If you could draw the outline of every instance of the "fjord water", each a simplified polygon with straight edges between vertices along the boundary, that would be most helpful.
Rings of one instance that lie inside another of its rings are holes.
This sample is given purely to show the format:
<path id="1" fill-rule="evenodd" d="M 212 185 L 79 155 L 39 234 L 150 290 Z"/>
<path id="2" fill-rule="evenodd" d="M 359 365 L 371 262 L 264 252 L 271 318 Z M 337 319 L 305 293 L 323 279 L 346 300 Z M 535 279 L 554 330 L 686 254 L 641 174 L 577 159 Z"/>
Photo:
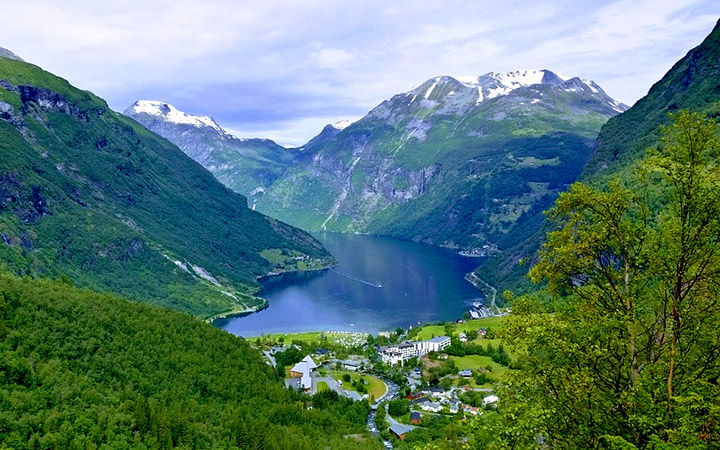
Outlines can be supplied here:
<path id="1" fill-rule="evenodd" d="M 236 335 L 253 336 L 268 333 L 338 330 L 374 332 L 423 323 L 459 319 L 474 301 L 482 301 L 482 294 L 463 277 L 481 262 L 478 258 L 463 257 L 451 250 L 418 243 L 374 236 L 333 233 L 320 233 L 315 235 L 335 257 L 339 263 L 336 267 L 320 272 L 282 275 L 268 280 L 261 295 L 269 301 L 268 309 L 247 316 L 232 318 L 216 322 L 218 326 Z"/>

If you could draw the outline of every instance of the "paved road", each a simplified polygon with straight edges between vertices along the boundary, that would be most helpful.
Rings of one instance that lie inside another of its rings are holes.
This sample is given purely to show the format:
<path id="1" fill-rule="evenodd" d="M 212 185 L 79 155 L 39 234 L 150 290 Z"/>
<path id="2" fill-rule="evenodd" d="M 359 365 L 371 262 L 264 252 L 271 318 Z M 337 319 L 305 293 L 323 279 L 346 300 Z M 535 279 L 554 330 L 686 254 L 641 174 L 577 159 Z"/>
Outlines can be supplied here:
<path id="1" fill-rule="evenodd" d="M 386 385 L 386 393 L 380 398 L 376 400 L 376 402 L 371 405 L 372 409 L 377 409 L 380 403 L 384 401 L 388 401 L 394 399 L 398 395 L 399 389 L 396 383 L 387 379 L 377 377 Z"/>
<path id="2" fill-rule="evenodd" d="M 351 398 L 345 390 L 343 390 L 339 383 L 332 377 L 329 376 L 325 377 L 321 377 L 316 376 L 312 377 L 313 383 L 313 392 L 317 392 L 317 383 L 324 381 L 328 386 L 332 390 L 336 392 L 342 396 Z"/>
<path id="3" fill-rule="evenodd" d="M 385 408 L 387 413 L 388 412 L 386 415 L 386 420 L 392 425 L 398 425 L 409 429 L 412 430 L 416 428 L 416 426 L 404 424 L 397 421 L 393 418 L 390 415 L 388 411 L 388 406 L 386 403 Z"/>

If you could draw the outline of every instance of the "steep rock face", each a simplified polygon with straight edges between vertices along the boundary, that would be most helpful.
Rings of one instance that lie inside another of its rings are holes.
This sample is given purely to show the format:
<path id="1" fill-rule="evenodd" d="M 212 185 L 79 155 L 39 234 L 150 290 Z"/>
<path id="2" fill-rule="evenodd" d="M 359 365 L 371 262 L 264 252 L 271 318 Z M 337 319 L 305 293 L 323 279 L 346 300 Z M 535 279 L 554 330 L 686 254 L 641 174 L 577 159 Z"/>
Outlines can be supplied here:
<path id="1" fill-rule="evenodd" d="M 209 170 L 219 181 L 239 193 L 249 196 L 262 191 L 270 185 L 292 164 L 298 152 L 283 147 L 268 139 L 240 139 L 229 134 L 210 117 L 198 116 L 185 113 L 166 103 L 155 101 L 140 100 L 126 109 L 123 114 L 136 120 L 150 130 L 166 138 L 178 146 L 189 156 Z"/>
<path id="2" fill-rule="evenodd" d="M 631 173 L 636 162 L 643 157 L 647 149 L 656 145 L 660 136 L 660 127 L 672 122 L 668 114 L 683 109 L 704 113 L 711 117 L 717 117 L 720 110 L 720 21 L 708 37 L 697 47 L 691 50 L 668 71 L 663 78 L 652 86 L 647 95 L 636 102 L 630 109 L 612 118 L 603 126 L 595 143 L 593 153 L 580 177 L 581 181 L 599 186 L 615 176 L 625 177 Z M 479 268 L 476 273 L 503 289 L 519 286 L 524 282 L 524 277 L 529 265 L 520 266 L 516 263 L 523 258 L 532 258 L 545 237 L 541 231 L 522 239 Z M 548 229 L 546 225 L 538 230 Z"/>
<path id="3" fill-rule="evenodd" d="M 431 79 L 413 89 L 383 102 L 362 119 L 331 135 L 328 128 L 306 146 L 294 165 L 267 189 L 253 198 L 260 210 L 306 229 L 371 232 L 443 245 L 472 249 L 479 253 L 507 244 L 508 236 L 522 232 L 512 228 L 527 226 L 527 221 L 550 203 L 559 190 L 575 179 L 589 156 L 593 140 L 604 121 L 626 108 L 608 96 L 592 81 L 560 76 L 547 69 L 503 74 L 490 73 L 476 78 L 461 79 L 445 76 Z"/>
<path id="4" fill-rule="evenodd" d="M 332 259 L 317 241 L 302 231 L 248 209 L 246 198 L 229 190 L 174 145 L 108 108 L 104 101 L 35 66 L 14 59 L 0 58 L 0 249 L 0 268 L 22 275 L 64 277 L 79 285 L 110 291 L 203 316 L 231 310 L 238 311 L 259 306 L 263 301 L 251 295 L 257 287 L 256 277 L 273 271 L 295 269 L 294 257 L 303 256 L 316 266 L 331 263 Z"/>

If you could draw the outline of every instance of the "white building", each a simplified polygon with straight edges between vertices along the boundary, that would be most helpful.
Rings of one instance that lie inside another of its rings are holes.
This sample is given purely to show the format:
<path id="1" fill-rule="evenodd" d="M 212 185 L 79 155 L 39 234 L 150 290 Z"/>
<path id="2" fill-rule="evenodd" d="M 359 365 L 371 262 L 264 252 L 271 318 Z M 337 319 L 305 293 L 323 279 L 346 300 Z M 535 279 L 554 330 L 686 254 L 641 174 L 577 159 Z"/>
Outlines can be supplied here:
<path id="1" fill-rule="evenodd" d="M 308 354 L 305 358 L 293 366 L 290 370 L 290 376 L 293 378 L 300 378 L 300 386 L 305 390 L 310 390 L 312 387 L 312 383 L 311 372 L 317 369 L 317 365 L 311 357 Z"/>
<path id="2" fill-rule="evenodd" d="M 442 410 L 442 406 L 438 403 L 434 402 L 425 402 L 419 405 L 419 407 L 423 410 L 433 412 L 439 412 Z"/>
<path id="3" fill-rule="evenodd" d="M 429 340 L 403 343 L 380 348 L 379 354 L 383 362 L 387 364 L 394 365 L 398 363 L 403 363 L 413 357 L 419 357 L 433 351 L 440 351 L 451 345 L 451 338 L 444 336 L 436 337 Z"/>

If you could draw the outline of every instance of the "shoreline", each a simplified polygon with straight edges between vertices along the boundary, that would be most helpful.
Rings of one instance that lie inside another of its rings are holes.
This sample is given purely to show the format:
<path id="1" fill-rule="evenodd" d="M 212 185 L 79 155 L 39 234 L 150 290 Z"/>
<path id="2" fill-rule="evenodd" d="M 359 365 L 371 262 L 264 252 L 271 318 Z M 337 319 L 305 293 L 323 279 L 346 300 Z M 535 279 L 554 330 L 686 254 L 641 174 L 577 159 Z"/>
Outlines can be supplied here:
<path id="1" fill-rule="evenodd" d="M 478 276 L 475 272 L 471 272 L 466 274 L 464 278 L 466 280 L 476 288 L 485 294 L 486 298 L 488 297 L 485 289 L 489 289 L 492 293 L 490 307 L 497 309 L 496 301 L 497 289 L 489 283 L 484 280 Z"/>
<path id="2" fill-rule="evenodd" d="M 220 312 L 205 319 L 206 322 L 214 326 L 223 327 L 217 322 L 248 316 L 262 311 L 270 307 L 270 301 L 260 295 L 270 285 L 286 276 L 295 277 L 307 275 L 311 276 L 338 266 L 339 262 L 334 259 L 334 263 L 326 266 L 303 270 L 289 270 L 278 272 L 271 272 L 256 277 L 256 281 L 260 286 L 251 295 L 257 299 L 261 300 L 261 304 L 255 307 L 238 307 Z M 472 271 L 464 275 L 464 280 L 484 295 L 486 303 L 489 297 L 491 307 L 497 311 L 496 301 L 497 289 L 479 277 Z M 462 253 L 472 253 L 477 249 L 465 250 L 451 247 L 386 236 L 355 232 L 348 233 L 324 231 L 328 233 L 363 235 L 396 239 L 402 241 L 419 243 L 442 249 L 450 250 L 463 257 L 470 258 L 487 258 L 488 256 L 475 254 L 471 255 Z M 347 331 L 362 331 L 356 329 Z"/>
<path id="3" fill-rule="evenodd" d="M 235 308 L 215 314 L 205 319 L 206 322 L 216 327 L 216 321 L 227 320 L 234 318 L 243 317 L 265 310 L 271 305 L 267 299 L 255 294 L 262 293 L 265 287 L 263 284 L 264 281 L 271 280 L 286 275 L 291 275 L 308 274 L 328 270 L 339 265 L 336 261 L 334 264 L 325 267 L 303 270 L 287 271 L 258 276 L 255 280 L 261 285 L 250 295 L 262 301 L 261 305 L 254 307 L 247 307 L 243 309 Z"/>

